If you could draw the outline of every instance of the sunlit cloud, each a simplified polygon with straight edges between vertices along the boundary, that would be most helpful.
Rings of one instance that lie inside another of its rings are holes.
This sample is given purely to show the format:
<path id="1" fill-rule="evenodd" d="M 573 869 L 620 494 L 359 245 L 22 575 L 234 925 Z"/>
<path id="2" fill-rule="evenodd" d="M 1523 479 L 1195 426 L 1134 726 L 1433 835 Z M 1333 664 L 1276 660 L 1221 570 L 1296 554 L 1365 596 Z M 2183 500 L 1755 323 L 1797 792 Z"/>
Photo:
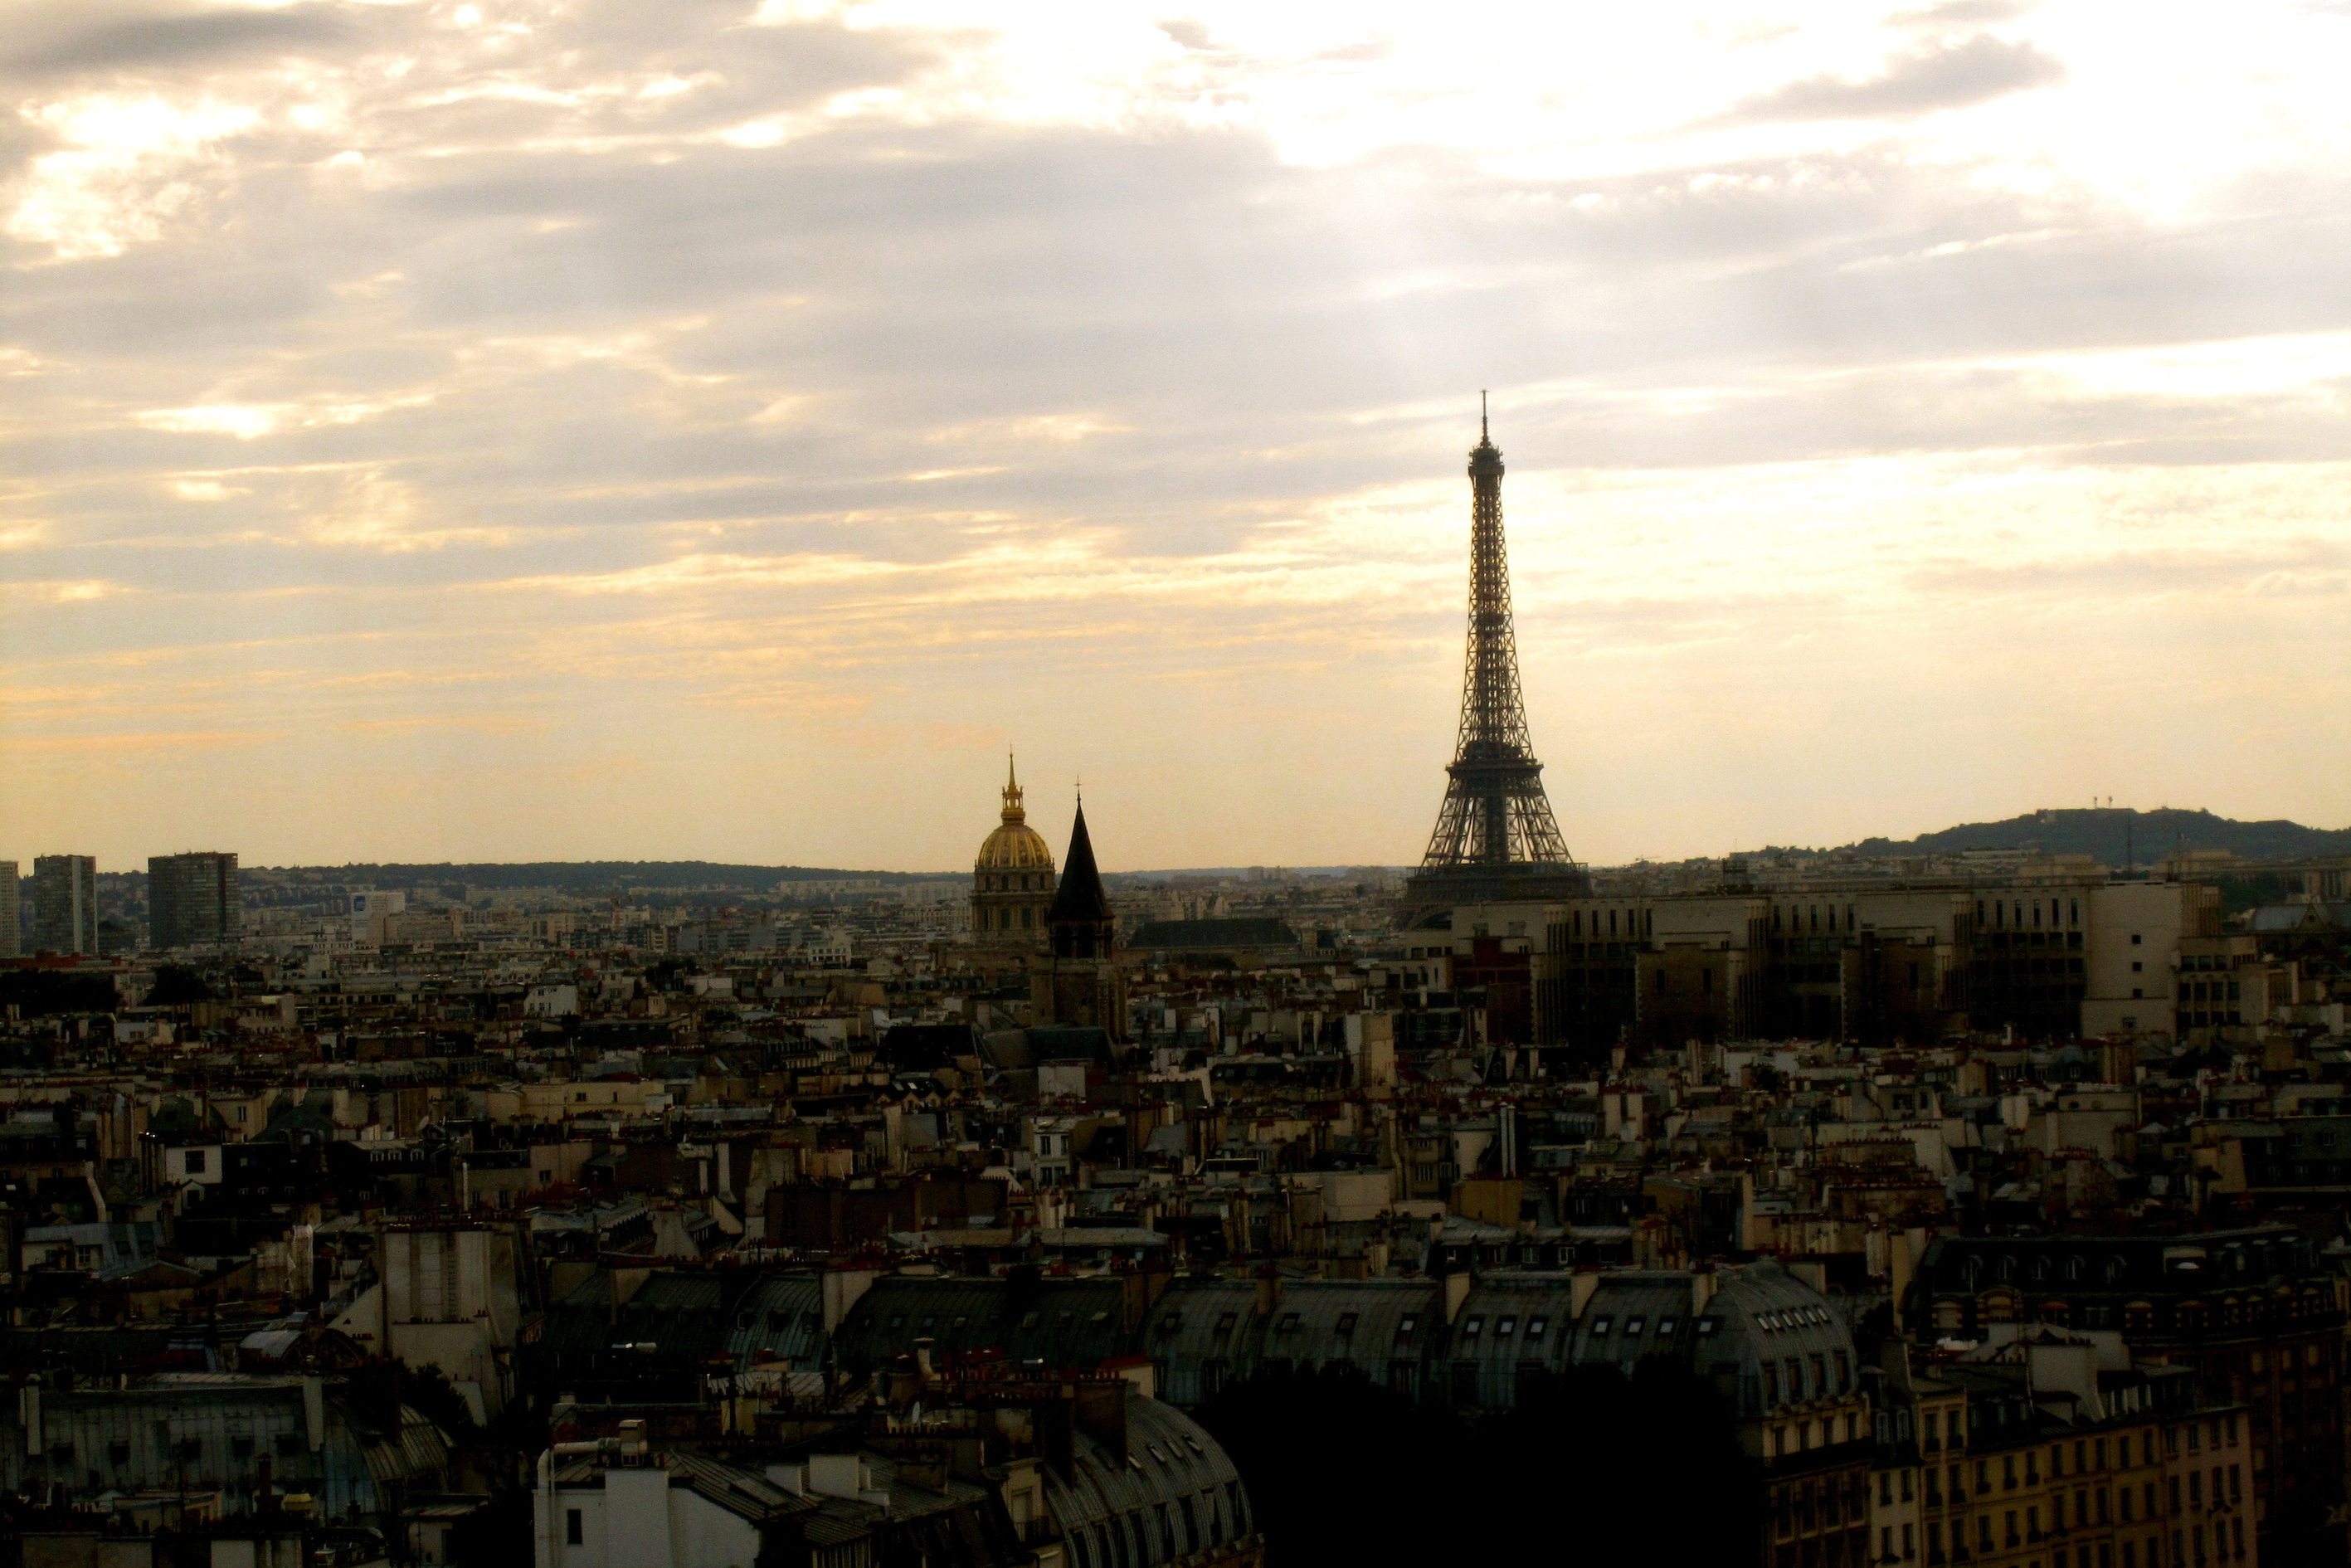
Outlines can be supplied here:
<path id="1" fill-rule="evenodd" d="M 120 256 L 131 246 L 161 238 L 167 225 L 191 213 L 227 162 L 223 142 L 255 127 L 260 115 L 254 108 L 206 99 L 177 104 L 154 96 L 136 99 L 98 95 L 30 106 L 21 111 L 25 120 L 66 144 L 63 150 L 36 157 L 17 183 L 5 227 L 13 239 L 49 246 L 55 258 L 65 261 Z"/>
<path id="2" fill-rule="evenodd" d="M 24 580 L 0 583 L 0 600 L 12 600 L 23 604 L 73 605 L 88 604 L 125 591 L 122 584 L 98 579 Z"/>
<path id="3" fill-rule="evenodd" d="M 284 431 L 356 423 L 397 408 L 413 407 L 432 401 L 428 392 L 380 401 L 345 401 L 324 399 L 300 404 L 289 403 L 252 404 L 212 403 L 179 408 L 143 410 L 133 416 L 145 428 L 173 433 L 226 434 L 246 442 Z"/>

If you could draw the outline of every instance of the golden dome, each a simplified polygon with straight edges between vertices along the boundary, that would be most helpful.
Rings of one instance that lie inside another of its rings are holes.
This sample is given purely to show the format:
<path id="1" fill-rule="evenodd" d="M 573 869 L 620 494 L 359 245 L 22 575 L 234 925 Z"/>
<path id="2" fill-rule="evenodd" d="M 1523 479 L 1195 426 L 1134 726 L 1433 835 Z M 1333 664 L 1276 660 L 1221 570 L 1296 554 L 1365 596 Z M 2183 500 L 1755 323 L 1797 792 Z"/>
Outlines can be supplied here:
<path id="1" fill-rule="evenodd" d="M 1042 837 L 1026 825 L 1023 792 L 1008 766 L 1008 782 L 1003 791 L 1002 824 L 987 837 L 975 863 L 975 872 L 1014 870 L 1052 870 L 1052 854 Z"/>

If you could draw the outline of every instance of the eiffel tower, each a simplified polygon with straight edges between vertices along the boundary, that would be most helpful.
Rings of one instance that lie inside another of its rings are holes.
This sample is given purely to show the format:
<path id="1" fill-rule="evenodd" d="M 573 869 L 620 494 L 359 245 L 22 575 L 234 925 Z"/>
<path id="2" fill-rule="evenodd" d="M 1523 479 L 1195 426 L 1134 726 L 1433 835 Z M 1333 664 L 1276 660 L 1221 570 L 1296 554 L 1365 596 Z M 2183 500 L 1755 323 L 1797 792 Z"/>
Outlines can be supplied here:
<path id="1" fill-rule="evenodd" d="M 1569 856 L 1541 780 L 1541 766 L 1532 754 L 1519 678 L 1500 500 L 1501 453 L 1490 443 L 1481 394 L 1481 440 L 1468 455 L 1472 497 L 1469 611 L 1464 691 L 1456 757 L 1448 768 L 1448 787 L 1423 863 L 1407 883 L 1405 900 L 1414 924 L 1431 923 L 1454 905 L 1483 902 L 1553 900 L 1586 896 L 1592 887 L 1587 871 Z"/>

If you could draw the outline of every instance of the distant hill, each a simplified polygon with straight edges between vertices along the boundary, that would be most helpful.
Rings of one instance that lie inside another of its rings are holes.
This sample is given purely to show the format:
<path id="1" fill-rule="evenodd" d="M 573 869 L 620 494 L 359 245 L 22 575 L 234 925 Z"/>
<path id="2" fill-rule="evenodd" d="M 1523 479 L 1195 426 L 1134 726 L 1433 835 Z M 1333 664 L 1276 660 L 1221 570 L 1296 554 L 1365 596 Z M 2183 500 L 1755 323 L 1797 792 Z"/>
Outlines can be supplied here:
<path id="1" fill-rule="evenodd" d="M 767 891 L 782 883 L 862 880 L 893 886 L 955 874 L 951 873 L 919 873 L 691 862 L 551 862 L 392 863 L 316 867 L 245 868 L 247 878 L 273 883 L 392 890 L 461 884 L 472 888 L 548 888 L 589 895 L 622 890 L 739 889 Z"/>
<path id="2" fill-rule="evenodd" d="M 2137 810 L 2118 809 L 2050 809 L 1999 821 L 1961 824 L 1903 841 L 1874 837 L 1844 847 L 1844 852 L 1863 856 L 1906 856 L 1956 853 L 1969 851 L 2029 849 L 2050 854 L 2086 853 L 2111 866 L 2123 866 L 2127 855 L 2140 864 L 2178 850 L 2223 850 L 2254 860 L 2351 853 L 2351 830 L 2320 830 L 2286 821 L 2239 821 L 2201 810 Z"/>

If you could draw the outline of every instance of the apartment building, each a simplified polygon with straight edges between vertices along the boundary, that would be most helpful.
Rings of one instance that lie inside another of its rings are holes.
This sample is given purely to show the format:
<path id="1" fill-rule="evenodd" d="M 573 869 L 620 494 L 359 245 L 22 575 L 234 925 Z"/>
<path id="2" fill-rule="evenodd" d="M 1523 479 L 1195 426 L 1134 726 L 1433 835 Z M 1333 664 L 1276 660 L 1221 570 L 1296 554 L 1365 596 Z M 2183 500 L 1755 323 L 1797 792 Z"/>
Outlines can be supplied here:
<path id="1" fill-rule="evenodd" d="M 36 951 L 68 955 L 96 955 L 99 951 L 95 857 L 66 854 L 36 857 L 35 865 L 35 914 L 33 947 Z"/>

